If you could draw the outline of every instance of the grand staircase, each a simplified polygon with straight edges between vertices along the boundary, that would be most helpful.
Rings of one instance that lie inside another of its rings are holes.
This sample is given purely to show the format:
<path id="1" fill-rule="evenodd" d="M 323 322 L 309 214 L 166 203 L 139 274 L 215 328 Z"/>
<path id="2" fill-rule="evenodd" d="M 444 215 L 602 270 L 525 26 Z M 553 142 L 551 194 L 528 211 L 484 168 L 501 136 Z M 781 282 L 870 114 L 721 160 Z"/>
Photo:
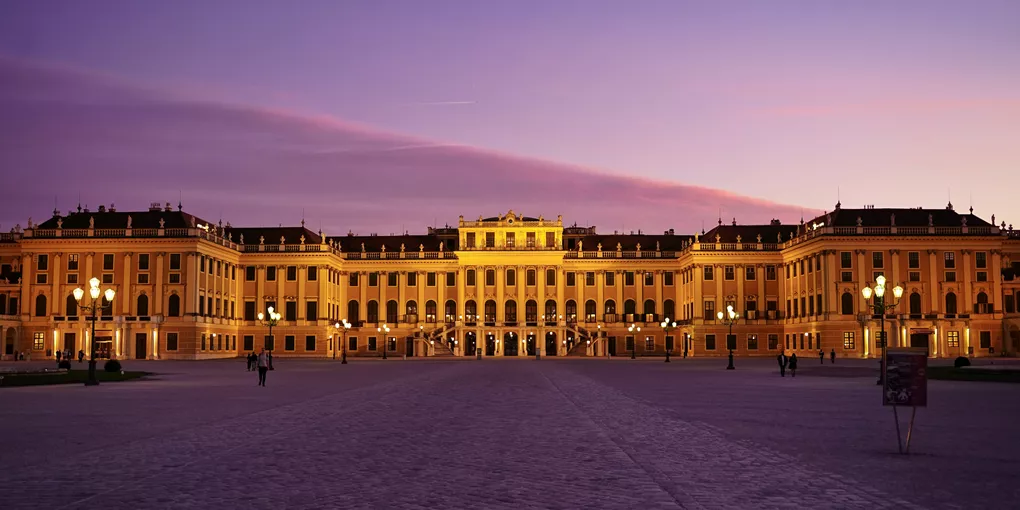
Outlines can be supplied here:
<path id="1" fill-rule="evenodd" d="M 455 355 L 447 343 L 446 337 L 446 333 L 453 328 L 448 324 L 443 324 L 430 332 L 426 333 L 424 340 L 426 343 L 430 343 L 433 348 L 433 357 L 454 357 Z"/>
<path id="2" fill-rule="evenodd" d="M 574 333 L 575 342 L 566 355 L 568 357 L 581 357 L 588 356 L 588 346 L 587 341 L 595 336 L 591 332 L 579 324 L 576 323 L 572 324 L 568 323 L 567 328 Z"/>

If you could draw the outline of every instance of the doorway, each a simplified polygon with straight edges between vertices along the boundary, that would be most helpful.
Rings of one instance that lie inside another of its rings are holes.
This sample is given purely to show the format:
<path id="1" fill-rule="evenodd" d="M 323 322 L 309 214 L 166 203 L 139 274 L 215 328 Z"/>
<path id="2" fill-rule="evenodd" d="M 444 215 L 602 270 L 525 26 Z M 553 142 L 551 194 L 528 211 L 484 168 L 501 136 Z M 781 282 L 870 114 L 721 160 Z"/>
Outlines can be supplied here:
<path id="1" fill-rule="evenodd" d="M 135 359 L 139 359 L 143 360 L 146 359 L 147 353 L 146 348 L 148 335 L 145 333 L 136 333 L 135 340 Z"/>
<path id="2" fill-rule="evenodd" d="M 406 345 L 405 352 L 407 357 L 412 357 L 415 355 L 414 342 L 414 337 L 406 337 Z"/>
<path id="3" fill-rule="evenodd" d="M 526 338 L 526 352 L 529 357 L 535 355 L 535 334 L 528 334 Z"/>
<path id="4" fill-rule="evenodd" d="M 495 356 L 496 346 L 496 340 L 495 335 L 491 334 L 486 334 L 485 351 L 485 356 Z"/>
<path id="5" fill-rule="evenodd" d="M 105 337 L 95 336 L 95 355 L 96 359 L 110 359 L 113 345 L 112 337 Z"/>
<path id="6" fill-rule="evenodd" d="M 64 333 L 64 349 L 70 352 L 74 355 L 77 351 L 76 346 L 76 333 Z"/>
<path id="7" fill-rule="evenodd" d="M 464 350 L 465 356 L 475 356 L 477 347 L 477 342 L 476 333 L 472 332 L 466 332 L 464 338 Z"/>
<path id="8" fill-rule="evenodd" d="M 610 336 L 607 341 L 608 352 L 610 356 L 616 356 L 617 352 L 616 345 L 616 337 Z"/>
<path id="9" fill-rule="evenodd" d="M 505 356 L 518 356 L 519 352 L 519 341 L 518 336 L 511 332 L 504 333 L 503 344 L 504 344 L 503 355 Z"/>
<path id="10" fill-rule="evenodd" d="M 910 347 L 915 348 L 920 348 L 929 349 L 930 332 L 927 331 L 923 332 L 910 332 Z"/>
<path id="11" fill-rule="evenodd" d="M 555 332 L 548 332 L 546 336 L 545 349 L 545 356 L 555 356 L 557 352 L 557 336 Z"/>

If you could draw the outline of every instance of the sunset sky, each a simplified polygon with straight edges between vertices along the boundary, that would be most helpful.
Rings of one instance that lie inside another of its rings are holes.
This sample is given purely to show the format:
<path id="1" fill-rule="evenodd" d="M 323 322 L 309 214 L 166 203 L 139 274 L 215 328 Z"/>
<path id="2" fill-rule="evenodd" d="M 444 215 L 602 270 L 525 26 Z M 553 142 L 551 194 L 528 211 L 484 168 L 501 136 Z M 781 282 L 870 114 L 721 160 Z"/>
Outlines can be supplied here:
<path id="1" fill-rule="evenodd" d="M 1020 152 L 1020 1 L 821 1 L 545 0 L 484 1 L 458 0 L 146 1 L 7 1 L 0 4 L 0 166 L 8 188 L 0 208 L 0 230 L 48 215 L 56 195 L 62 211 L 78 201 L 142 208 L 152 201 L 174 201 L 181 190 L 188 209 L 201 216 L 233 219 L 234 223 L 297 223 L 303 208 L 313 228 L 422 231 L 425 225 L 514 210 L 613 229 L 698 229 L 717 220 L 761 223 L 777 216 L 788 222 L 834 207 L 838 195 L 844 206 L 943 207 L 950 196 L 958 208 L 1020 224 L 1020 201 L 1015 198 Z"/>

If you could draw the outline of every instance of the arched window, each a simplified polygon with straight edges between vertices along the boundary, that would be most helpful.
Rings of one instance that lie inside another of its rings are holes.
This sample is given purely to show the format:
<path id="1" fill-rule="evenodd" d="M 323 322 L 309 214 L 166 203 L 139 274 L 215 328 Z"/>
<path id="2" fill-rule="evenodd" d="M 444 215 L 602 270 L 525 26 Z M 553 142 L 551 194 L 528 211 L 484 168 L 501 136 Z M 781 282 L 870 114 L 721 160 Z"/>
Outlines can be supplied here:
<path id="1" fill-rule="evenodd" d="M 425 321 L 431 323 L 435 323 L 437 320 L 437 303 L 433 300 L 428 300 L 426 303 L 425 316 L 426 314 Z"/>
<path id="2" fill-rule="evenodd" d="M 538 314 L 537 303 L 535 300 L 528 300 L 526 303 L 526 321 L 530 323 L 537 322 L 538 318 Z"/>
<path id="3" fill-rule="evenodd" d="M 484 306 L 485 322 L 490 323 L 494 323 L 496 320 L 496 302 L 493 300 L 487 300 Z"/>
<path id="4" fill-rule="evenodd" d="M 47 315 L 47 299 L 45 295 L 41 294 L 36 297 L 35 303 L 35 316 L 40 317 Z"/>
<path id="5" fill-rule="evenodd" d="M 508 300 L 505 304 L 505 322 L 517 322 L 517 307 L 516 302 L 512 300 Z"/>
<path id="6" fill-rule="evenodd" d="M 605 314 L 616 314 L 616 305 L 614 300 L 611 299 L 606 301 L 604 306 Z"/>
<path id="7" fill-rule="evenodd" d="M 385 319 L 387 323 L 394 323 L 394 324 L 398 322 L 399 308 L 398 304 L 396 300 L 389 300 L 386 304 L 386 319 Z"/>
<path id="8" fill-rule="evenodd" d="M 575 300 L 568 300 L 565 304 L 565 314 L 567 322 L 576 323 L 577 315 L 577 306 Z"/>
<path id="9" fill-rule="evenodd" d="M 477 320 L 477 306 L 475 300 L 468 300 L 465 304 L 465 319 L 473 322 Z"/>
<path id="10" fill-rule="evenodd" d="M 841 296 L 841 314 L 846 315 L 854 315 L 854 295 L 850 292 L 844 292 Z"/>
<path id="11" fill-rule="evenodd" d="M 644 301 L 644 309 L 643 314 L 648 315 L 655 314 L 656 305 L 655 300 L 649 299 Z"/>
<path id="12" fill-rule="evenodd" d="M 909 313 L 913 315 L 918 315 L 922 313 L 922 299 L 920 294 L 916 292 L 912 292 L 909 298 Z"/>
<path id="13" fill-rule="evenodd" d="M 977 299 L 974 308 L 976 313 L 991 313 L 991 307 L 989 306 L 989 302 L 988 295 L 984 292 L 978 292 Z"/>
<path id="14" fill-rule="evenodd" d="M 445 321 L 449 323 L 455 322 L 457 319 L 457 306 L 455 300 L 447 300 L 445 304 Z"/>
<path id="15" fill-rule="evenodd" d="M 370 300 L 367 304 L 367 308 L 366 312 L 367 318 L 367 322 L 375 324 L 379 322 L 379 307 L 378 302 L 374 300 Z"/>
<path id="16" fill-rule="evenodd" d="M 358 300 L 349 300 L 347 307 L 347 320 L 351 323 L 357 325 L 359 322 L 360 309 Z"/>
<path id="17" fill-rule="evenodd" d="M 136 315 L 143 317 L 150 315 L 149 314 L 148 298 L 146 294 L 140 294 L 136 301 Z"/>
<path id="18" fill-rule="evenodd" d="M 405 313 L 410 316 L 416 316 L 418 312 L 417 311 L 417 305 L 415 300 L 408 300 L 405 306 Z"/>
<path id="19" fill-rule="evenodd" d="M 668 299 L 664 301 L 663 310 L 663 320 L 668 319 L 675 322 L 679 318 L 676 316 L 674 300 Z"/>
<path id="20" fill-rule="evenodd" d="M 597 303 L 593 300 L 587 300 L 585 303 L 585 322 L 596 322 L 597 318 Z"/>
<path id="21" fill-rule="evenodd" d="M 957 314 L 957 299 L 955 293 L 951 292 L 946 294 L 945 301 L 945 313 L 948 314 L 953 315 Z"/>
<path id="22" fill-rule="evenodd" d="M 631 299 L 627 299 L 624 304 L 624 314 L 632 315 L 636 313 L 636 302 Z"/>
<path id="23" fill-rule="evenodd" d="M 65 301 L 65 306 L 66 310 L 65 315 L 68 316 L 78 316 L 78 306 L 77 302 L 74 297 L 73 294 L 69 294 Z M 0 307 L 0 310 L 3 310 L 3 307 Z"/>
<path id="24" fill-rule="evenodd" d="M 180 317 L 180 299 L 179 295 L 175 294 L 171 294 L 168 299 L 168 311 L 167 316 L 172 317 Z"/>
<path id="25" fill-rule="evenodd" d="M 545 304 L 545 321 L 549 322 L 557 320 L 557 308 L 555 300 L 547 300 Z"/>

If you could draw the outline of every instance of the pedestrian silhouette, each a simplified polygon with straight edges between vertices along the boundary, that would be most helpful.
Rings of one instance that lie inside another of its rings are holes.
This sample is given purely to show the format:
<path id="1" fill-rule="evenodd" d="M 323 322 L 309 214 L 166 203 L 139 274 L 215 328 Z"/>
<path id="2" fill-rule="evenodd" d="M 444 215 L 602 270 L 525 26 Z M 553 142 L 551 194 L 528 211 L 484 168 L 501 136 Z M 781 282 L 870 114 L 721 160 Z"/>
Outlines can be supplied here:
<path id="1" fill-rule="evenodd" d="M 781 352 L 777 357 L 777 361 L 779 366 L 780 372 L 781 377 L 785 377 L 786 368 L 787 364 L 787 357 L 785 356 L 785 352 Z"/>
<path id="2" fill-rule="evenodd" d="M 824 364 L 824 360 L 825 354 L 823 349 L 821 349 L 820 348 L 819 353 L 820 364 Z"/>
<path id="3" fill-rule="evenodd" d="M 830 359 L 832 364 L 834 364 L 836 357 L 836 353 L 834 349 L 833 348 L 830 352 Z"/>
<path id="4" fill-rule="evenodd" d="M 788 364 L 789 364 L 789 369 L 791 373 L 791 377 L 795 377 L 797 366 L 797 357 L 795 353 L 790 356 Z"/>

